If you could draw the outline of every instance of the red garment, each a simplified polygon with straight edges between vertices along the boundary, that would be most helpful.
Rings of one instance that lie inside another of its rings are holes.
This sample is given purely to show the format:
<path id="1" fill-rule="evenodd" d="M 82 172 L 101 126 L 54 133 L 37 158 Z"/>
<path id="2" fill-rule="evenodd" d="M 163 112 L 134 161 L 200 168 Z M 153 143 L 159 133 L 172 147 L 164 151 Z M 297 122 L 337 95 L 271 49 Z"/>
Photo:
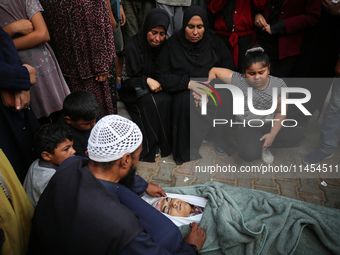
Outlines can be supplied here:
<path id="1" fill-rule="evenodd" d="M 284 20 L 285 22 L 286 34 L 279 36 L 279 60 L 287 57 L 296 55 L 300 53 L 303 39 L 304 30 L 309 27 L 315 25 L 318 21 L 320 16 L 321 8 L 321 0 L 285 0 L 282 5 L 280 10 L 280 14 L 277 20 Z M 266 20 L 269 18 L 270 10 L 270 2 L 269 0 L 264 9 L 264 17 Z"/>
<path id="2" fill-rule="evenodd" d="M 213 14 L 217 14 L 216 15 L 214 26 L 216 33 L 226 36 L 230 36 L 229 41 L 231 45 L 233 54 L 234 62 L 238 68 L 238 37 L 252 34 L 253 30 L 253 24 L 254 16 L 252 10 L 252 8 L 260 9 L 264 7 L 267 1 L 265 0 L 247 0 L 237 1 L 234 11 L 234 18 L 233 16 L 234 23 L 234 27 L 232 28 L 227 27 L 225 20 L 224 20 L 222 11 L 224 7 L 228 1 L 224 0 L 207 0 L 207 6 Z"/>

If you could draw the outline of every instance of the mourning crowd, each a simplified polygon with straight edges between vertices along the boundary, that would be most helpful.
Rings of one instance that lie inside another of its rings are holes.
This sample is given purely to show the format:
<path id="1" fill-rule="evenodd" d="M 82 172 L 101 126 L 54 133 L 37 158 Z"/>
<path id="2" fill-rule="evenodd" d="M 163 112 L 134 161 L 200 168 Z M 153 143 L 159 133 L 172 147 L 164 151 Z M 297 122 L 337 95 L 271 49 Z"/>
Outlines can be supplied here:
<path id="1" fill-rule="evenodd" d="M 335 0 L 97 0 L 62 1 L 58 0 L 1 0 L 0 5 L 0 200 L 0 254 L 197 254 L 204 246 L 207 230 L 198 225 L 205 210 L 206 198 L 171 198 L 162 188 L 135 175 L 138 161 L 155 162 L 155 158 L 172 156 L 177 165 L 202 158 L 198 149 L 205 140 L 211 142 L 217 155 L 227 157 L 236 154 L 245 161 L 261 160 L 265 164 L 271 164 L 275 161 L 270 149 L 297 147 L 305 143 L 301 126 L 307 124 L 312 114 L 323 111 L 327 95 L 332 92 L 323 116 L 318 149 L 304 156 L 303 164 L 317 164 L 333 156 L 340 137 L 340 2 Z M 307 115 L 291 103 L 285 110 L 282 103 L 290 99 L 299 100 L 300 93 L 282 94 L 283 89 L 297 87 L 310 91 L 311 98 L 302 105 L 311 115 Z M 117 111 L 117 101 L 123 102 L 132 120 L 121 117 Z M 213 119 L 228 120 L 238 124 L 212 126 Z M 244 107 L 240 110 L 235 95 L 242 92 L 244 96 Z M 190 223 L 190 230 L 183 238 L 178 226 Z M 186 222 L 179 217 L 194 217 Z M 293 126 L 282 125 L 293 120 Z M 145 192 L 150 198 L 140 199 Z M 227 84 L 226 89 L 218 84 Z M 242 114 L 235 114 L 237 108 Z"/>

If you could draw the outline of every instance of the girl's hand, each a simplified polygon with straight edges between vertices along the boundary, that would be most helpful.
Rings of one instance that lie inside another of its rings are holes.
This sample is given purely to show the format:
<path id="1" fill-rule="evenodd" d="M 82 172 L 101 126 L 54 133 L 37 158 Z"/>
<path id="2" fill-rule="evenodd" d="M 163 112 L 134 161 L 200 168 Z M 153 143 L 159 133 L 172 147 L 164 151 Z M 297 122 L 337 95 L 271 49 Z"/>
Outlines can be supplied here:
<path id="1" fill-rule="evenodd" d="M 263 28 L 267 26 L 268 25 L 265 19 L 262 14 L 256 14 L 254 22 L 254 25 L 260 28 Z"/>
<path id="2" fill-rule="evenodd" d="M 9 24 L 3 27 L 4 30 L 12 37 L 16 35 L 16 34 L 27 35 L 33 32 L 34 28 L 32 22 L 26 19 L 22 19 L 17 21 L 16 21 Z"/>
<path id="3" fill-rule="evenodd" d="M 109 75 L 109 73 L 105 73 L 107 74 L 99 75 L 96 77 L 96 81 L 101 82 L 105 82 L 107 79 Z"/>
<path id="4" fill-rule="evenodd" d="M 201 93 L 196 92 L 198 91 L 193 90 L 192 93 L 193 98 L 194 98 L 196 108 L 197 106 L 202 107 L 202 96 L 203 94 L 208 95 L 205 92 Z M 209 101 L 208 97 L 206 97 L 206 103 L 210 102 Z"/>
<path id="5" fill-rule="evenodd" d="M 201 107 L 202 105 L 202 95 L 197 93 L 194 91 L 193 90 L 192 95 L 194 99 L 195 105 L 197 107 Z"/>
<path id="6" fill-rule="evenodd" d="M 208 88 L 204 86 L 199 82 L 192 80 L 191 80 L 188 85 L 188 89 L 192 90 L 192 95 L 194 99 L 196 107 L 201 107 L 202 105 L 202 95 L 207 95 L 207 94 L 204 90 L 200 89 L 203 88 L 207 91 L 211 92 L 212 91 Z M 208 96 L 206 99 L 208 104 Z"/>
<path id="7" fill-rule="evenodd" d="M 275 138 L 275 135 L 271 134 L 272 133 L 268 133 L 264 135 L 260 138 L 260 142 L 261 141 L 265 140 L 264 141 L 262 148 L 266 148 L 271 146 Z"/>
<path id="8" fill-rule="evenodd" d="M 33 25 L 30 20 L 24 19 L 22 19 L 15 22 L 14 22 L 16 26 L 16 32 L 21 34 L 24 35 L 31 34 L 29 33 L 33 32 Z"/>
<path id="9" fill-rule="evenodd" d="M 152 92 L 156 92 L 155 93 L 162 91 L 162 89 L 161 85 L 158 81 L 151 78 L 147 78 L 147 83 Z"/>

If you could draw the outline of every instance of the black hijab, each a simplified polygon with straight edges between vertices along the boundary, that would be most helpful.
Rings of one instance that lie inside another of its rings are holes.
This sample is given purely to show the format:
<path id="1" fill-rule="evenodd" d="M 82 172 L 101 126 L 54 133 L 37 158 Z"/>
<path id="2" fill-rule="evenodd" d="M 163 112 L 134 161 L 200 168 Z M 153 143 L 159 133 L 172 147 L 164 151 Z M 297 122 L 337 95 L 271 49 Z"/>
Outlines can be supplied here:
<path id="1" fill-rule="evenodd" d="M 205 9 L 199 6 L 189 6 L 184 13 L 182 27 L 175 35 L 177 37 L 178 41 L 184 50 L 184 57 L 195 67 L 204 67 L 211 68 L 219 59 L 216 50 L 214 40 L 213 42 L 214 32 L 209 29 L 208 15 Z M 205 30 L 203 36 L 201 40 L 195 43 L 190 42 L 186 39 L 185 34 L 185 29 L 188 23 L 192 17 L 197 15 L 201 17 Z"/>
<path id="2" fill-rule="evenodd" d="M 137 34 L 131 38 L 125 48 L 126 56 L 126 65 L 127 73 L 128 77 L 133 77 L 145 75 L 153 78 L 156 67 L 155 62 L 158 56 L 159 52 L 162 47 L 164 43 L 158 47 L 151 47 L 147 41 L 147 33 L 153 28 L 159 26 L 163 26 L 165 29 L 165 33 L 168 28 L 170 21 L 168 14 L 162 9 L 154 8 L 148 14 L 145 19 L 143 27 L 139 30 Z"/>

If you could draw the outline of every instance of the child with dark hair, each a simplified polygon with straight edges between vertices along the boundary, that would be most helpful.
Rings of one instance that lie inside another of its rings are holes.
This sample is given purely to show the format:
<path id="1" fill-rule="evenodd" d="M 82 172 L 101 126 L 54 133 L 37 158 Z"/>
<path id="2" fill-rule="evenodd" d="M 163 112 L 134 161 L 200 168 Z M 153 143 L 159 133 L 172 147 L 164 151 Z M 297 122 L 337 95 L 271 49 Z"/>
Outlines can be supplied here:
<path id="1" fill-rule="evenodd" d="M 244 114 L 235 116 L 237 123 L 245 123 L 233 126 L 236 134 L 236 144 L 241 158 L 249 162 L 260 159 L 266 164 L 271 164 L 275 160 L 269 148 L 272 147 L 295 147 L 299 145 L 305 137 L 300 131 L 293 127 L 286 127 L 281 124 L 287 118 L 281 108 L 281 92 L 281 88 L 286 87 L 285 82 L 281 79 L 270 75 L 270 63 L 268 55 L 264 52 L 263 48 L 253 45 L 246 53 L 244 60 L 243 73 L 239 73 L 225 68 L 212 68 L 209 73 L 209 79 L 218 78 L 222 80 L 227 84 L 232 84 L 239 88 L 245 96 L 244 102 L 248 102 L 248 88 L 252 88 L 252 102 L 253 108 L 266 112 L 265 114 L 259 115 L 252 112 L 247 103 L 245 103 L 244 110 Z"/>
<path id="2" fill-rule="evenodd" d="M 75 151 L 73 148 L 72 133 L 69 127 L 55 124 L 45 124 L 36 131 L 34 139 L 34 145 L 36 153 L 39 155 L 39 159 L 35 160 L 31 165 L 26 176 L 23 186 L 28 196 L 34 207 L 36 206 L 41 194 L 56 171 L 57 167 L 66 159 L 75 155 Z"/>
<path id="3" fill-rule="evenodd" d="M 68 95 L 65 99 L 63 103 L 63 118 L 59 120 L 59 124 L 68 125 L 71 129 L 73 137 L 73 146 L 76 152 L 76 155 L 82 156 L 86 156 L 87 146 L 88 140 L 91 130 L 96 123 L 99 116 L 100 111 L 100 107 L 98 102 L 95 96 L 90 92 L 83 90 L 77 90 Z"/>

